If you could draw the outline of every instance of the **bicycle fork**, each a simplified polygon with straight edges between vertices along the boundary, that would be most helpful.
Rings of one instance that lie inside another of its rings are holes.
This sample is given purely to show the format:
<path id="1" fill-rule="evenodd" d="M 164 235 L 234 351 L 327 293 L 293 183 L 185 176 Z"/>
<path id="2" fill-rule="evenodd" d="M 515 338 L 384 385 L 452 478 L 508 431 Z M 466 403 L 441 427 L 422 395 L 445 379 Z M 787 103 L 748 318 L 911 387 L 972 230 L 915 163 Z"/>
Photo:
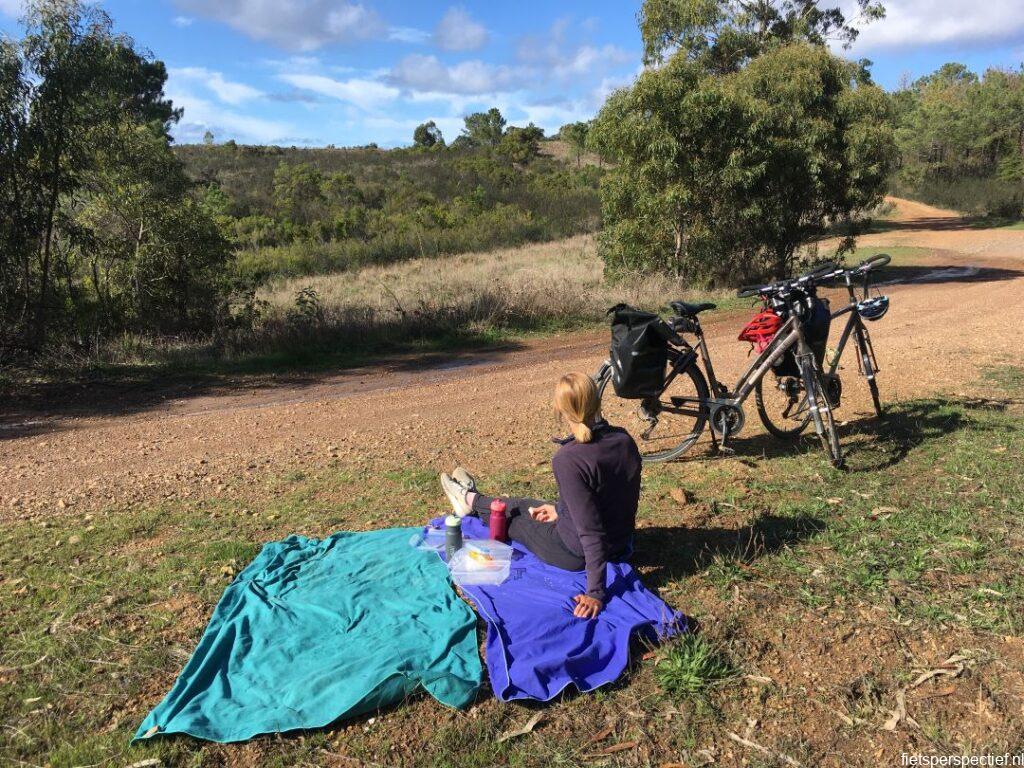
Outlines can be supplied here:
<path id="1" fill-rule="evenodd" d="M 875 375 L 879 370 L 875 353 L 870 336 L 858 319 L 857 335 L 858 345 L 858 366 L 860 374 L 870 380 L 874 379 Z"/>

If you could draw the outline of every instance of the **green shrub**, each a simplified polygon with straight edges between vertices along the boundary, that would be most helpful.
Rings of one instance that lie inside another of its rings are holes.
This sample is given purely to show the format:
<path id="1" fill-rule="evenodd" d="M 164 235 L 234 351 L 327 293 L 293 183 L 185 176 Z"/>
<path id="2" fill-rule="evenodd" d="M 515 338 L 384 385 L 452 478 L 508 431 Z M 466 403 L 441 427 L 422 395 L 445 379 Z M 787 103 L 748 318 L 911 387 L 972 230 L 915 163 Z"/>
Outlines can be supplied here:
<path id="1" fill-rule="evenodd" d="M 557 239 L 595 230 L 600 224 L 598 193 L 601 171 L 592 167 L 575 169 L 549 157 L 513 158 L 488 148 L 372 151 L 364 150 L 243 148 L 223 146 L 185 146 L 176 150 L 192 176 L 218 190 L 238 250 L 237 273 L 243 278 L 263 280 L 273 277 L 320 274 L 425 257 L 450 255 Z"/>
<path id="2" fill-rule="evenodd" d="M 666 645 L 660 650 L 654 668 L 654 674 L 659 687 L 668 695 L 675 698 L 686 698 L 704 694 L 711 688 L 736 676 L 737 671 L 723 651 L 701 634 L 688 633 Z"/>

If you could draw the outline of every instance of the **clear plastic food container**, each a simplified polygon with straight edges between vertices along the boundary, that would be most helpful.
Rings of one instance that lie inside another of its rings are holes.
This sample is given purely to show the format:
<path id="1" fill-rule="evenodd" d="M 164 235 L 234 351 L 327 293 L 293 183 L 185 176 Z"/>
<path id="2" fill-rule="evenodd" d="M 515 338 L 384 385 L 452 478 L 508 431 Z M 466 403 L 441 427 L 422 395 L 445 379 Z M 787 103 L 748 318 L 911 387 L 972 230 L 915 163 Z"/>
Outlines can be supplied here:
<path id="1" fill-rule="evenodd" d="M 420 550 L 427 551 L 444 552 L 445 548 L 445 530 L 431 527 L 427 527 L 413 535 L 410 540 L 410 545 Z"/>
<path id="2" fill-rule="evenodd" d="M 453 555 L 448 565 L 453 582 L 461 586 L 476 585 L 497 585 L 503 583 L 509 576 L 513 550 L 510 546 L 494 540 L 467 540 L 462 548 Z"/>

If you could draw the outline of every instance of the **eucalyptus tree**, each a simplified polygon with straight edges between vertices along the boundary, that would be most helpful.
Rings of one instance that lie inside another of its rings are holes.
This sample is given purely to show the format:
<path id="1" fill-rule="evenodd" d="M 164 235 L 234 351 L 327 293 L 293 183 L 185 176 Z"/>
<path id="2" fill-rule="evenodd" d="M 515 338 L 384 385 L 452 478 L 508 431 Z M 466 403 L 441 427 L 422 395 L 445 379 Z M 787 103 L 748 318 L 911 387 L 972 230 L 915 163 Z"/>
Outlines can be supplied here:
<path id="1" fill-rule="evenodd" d="M 896 158 L 889 99 L 871 83 L 865 65 L 836 58 L 823 44 L 830 34 L 853 35 L 846 20 L 809 2 L 730 3 L 713 0 L 647 0 L 640 17 L 649 65 L 632 86 L 613 93 L 591 126 L 589 144 L 613 164 L 602 185 L 604 224 L 600 247 L 610 273 L 655 269 L 671 272 L 691 282 L 730 283 L 785 273 L 792 268 L 799 246 L 837 224 L 853 225 L 858 215 L 879 202 Z M 861 4 L 871 16 L 881 14 L 880 7 Z"/>

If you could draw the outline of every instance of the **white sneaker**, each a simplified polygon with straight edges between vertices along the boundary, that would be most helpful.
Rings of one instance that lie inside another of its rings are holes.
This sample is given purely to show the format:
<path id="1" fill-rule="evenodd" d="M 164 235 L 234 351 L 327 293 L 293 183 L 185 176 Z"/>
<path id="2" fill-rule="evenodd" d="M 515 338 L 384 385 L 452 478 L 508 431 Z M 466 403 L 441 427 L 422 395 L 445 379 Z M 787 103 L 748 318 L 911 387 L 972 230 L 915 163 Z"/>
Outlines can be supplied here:
<path id="1" fill-rule="evenodd" d="M 454 481 L 463 487 L 466 491 L 473 492 L 477 491 L 476 479 L 464 468 L 460 466 L 455 469 L 451 476 Z"/>
<path id="2" fill-rule="evenodd" d="M 466 500 L 466 490 L 461 484 L 457 482 L 447 473 L 440 474 L 440 483 L 451 505 L 456 516 L 463 518 L 471 513 L 471 509 Z"/>

